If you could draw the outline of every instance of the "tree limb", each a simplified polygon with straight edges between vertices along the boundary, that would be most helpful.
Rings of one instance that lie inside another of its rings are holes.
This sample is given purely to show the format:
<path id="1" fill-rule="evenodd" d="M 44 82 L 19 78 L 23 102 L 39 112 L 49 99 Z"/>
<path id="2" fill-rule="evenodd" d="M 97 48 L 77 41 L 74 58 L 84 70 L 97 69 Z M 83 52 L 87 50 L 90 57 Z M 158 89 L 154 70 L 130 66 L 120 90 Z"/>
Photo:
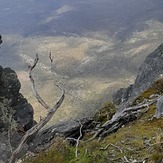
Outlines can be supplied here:
<path id="1" fill-rule="evenodd" d="M 83 135 L 82 134 L 82 128 L 83 126 L 81 122 L 79 121 L 78 121 L 80 125 L 79 133 L 80 132 L 78 139 L 77 137 L 77 139 L 73 138 L 69 138 L 69 137 L 65 139 L 68 140 L 72 140 L 76 142 L 76 147 L 75 156 L 77 159 L 78 155 L 78 148 L 80 140 L 81 139 Z"/>
<path id="2" fill-rule="evenodd" d="M 110 133 L 115 132 L 117 130 L 126 123 L 128 123 L 128 122 L 138 118 L 139 115 L 148 111 L 149 110 L 149 106 L 155 103 L 156 103 L 157 99 L 154 99 L 154 100 L 144 103 L 146 104 L 142 103 L 140 104 L 135 106 L 129 107 L 125 109 L 121 110 L 123 111 L 118 111 L 113 115 L 112 119 L 105 122 L 92 138 L 91 141 L 94 138 L 98 137 L 101 138 L 109 134 Z M 144 109 L 141 108 L 146 108 Z"/>
<path id="3" fill-rule="evenodd" d="M 119 153 L 123 153 L 122 149 L 119 149 L 121 148 L 111 143 L 107 145 L 105 146 L 107 147 L 101 148 L 99 149 L 102 150 L 107 150 L 109 146 L 112 146 L 116 148 L 121 152 Z"/>
<path id="4" fill-rule="evenodd" d="M 78 156 L 78 150 L 79 142 L 82 136 L 82 128 L 83 126 L 79 120 L 80 126 L 80 134 L 77 140 L 76 146 L 76 150 L 75 155 L 77 159 Z"/>
<path id="5" fill-rule="evenodd" d="M 32 71 L 35 67 L 37 64 L 39 60 L 38 54 L 36 52 L 36 57 L 34 61 L 33 65 L 27 67 L 29 67 L 29 77 L 32 84 L 32 89 L 35 97 L 40 104 L 45 108 L 47 109 L 45 110 L 50 110 L 50 108 L 44 101 L 40 96 L 37 91 L 35 86 L 35 82 L 32 75 Z"/>
<path id="6" fill-rule="evenodd" d="M 49 57 L 51 65 L 52 68 L 52 66 L 53 60 L 51 51 L 50 50 Z"/>
<path id="7" fill-rule="evenodd" d="M 8 163 L 14 163 L 16 160 L 18 154 L 19 154 L 26 142 L 28 140 L 40 130 L 44 125 L 48 123 L 53 116 L 57 110 L 61 105 L 64 99 L 65 95 L 65 90 L 61 89 L 58 85 L 56 86 L 62 90 L 62 94 L 60 98 L 55 105 L 51 108 L 46 104 L 37 92 L 35 88 L 35 84 L 34 80 L 32 76 L 32 70 L 34 69 L 38 62 L 39 58 L 38 59 L 38 54 L 36 54 L 36 60 L 35 58 L 34 62 L 32 66 L 29 66 L 29 77 L 31 81 L 33 90 L 34 92 L 34 94 L 39 103 L 46 109 L 48 110 L 48 112 L 46 116 L 37 124 L 27 131 L 23 137 L 22 138 L 20 143 L 13 153 L 12 154 L 11 159 L 10 157 L 10 162 Z"/>

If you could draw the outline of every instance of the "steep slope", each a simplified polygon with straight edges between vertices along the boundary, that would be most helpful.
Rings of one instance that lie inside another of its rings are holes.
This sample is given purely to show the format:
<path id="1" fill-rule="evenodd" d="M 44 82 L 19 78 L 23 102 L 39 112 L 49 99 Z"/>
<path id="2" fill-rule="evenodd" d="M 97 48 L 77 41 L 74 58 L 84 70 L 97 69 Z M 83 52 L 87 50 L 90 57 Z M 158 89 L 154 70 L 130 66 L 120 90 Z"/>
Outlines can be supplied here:
<path id="1" fill-rule="evenodd" d="M 156 50 L 147 56 L 144 62 L 141 66 L 139 72 L 135 81 L 133 85 L 131 85 L 127 88 L 122 88 L 116 92 L 114 96 L 113 97 L 113 102 L 119 105 L 122 104 L 126 104 L 126 102 L 130 102 L 129 103 L 137 96 L 141 94 L 140 93 L 147 89 L 152 83 L 162 76 L 163 76 L 163 44 L 161 44 Z"/>
<path id="2" fill-rule="evenodd" d="M 159 77 L 162 71 L 162 54 L 163 44 L 157 50 L 149 55 L 140 69 L 140 72 L 133 86 L 130 86 L 132 91 L 137 91 L 130 94 L 126 100 L 129 103 L 121 103 L 126 105 L 120 105 L 120 109 L 116 112 L 113 104 L 109 103 L 97 113 L 96 113 L 94 117 L 73 121 L 63 122 L 49 128 L 43 129 L 39 132 L 27 142 L 29 153 L 33 152 L 35 158 L 31 157 L 26 158 L 24 162 L 44 163 L 51 162 L 77 162 L 82 163 L 97 162 L 101 163 L 102 162 L 154 162 L 163 163 L 163 149 L 162 145 L 163 133 L 163 119 L 159 116 L 154 119 L 158 104 L 158 98 L 163 96 L 163 78 Z M 17 145 L 19 140 L 20 140 L 19 129 L 24 132 L 28 130 L 33 124 L 33 110 L 26 100 L 22 100 L 22 95 L 19 94 L 20 84 L 14 71 L 10 69 L 5 69 L 1 68 L 1 74 L 0 72 L 2 88 L 2 100 L 1 105 L 2 115 L 1 119 L 10 119 L 10 116 L 6 116 L 3 111 L 4 110 L 8 111 L 11 106 L 13 108 L 14 114 L 11 112 L 8 113 L 13 116 L 17 126 L 17 132 L 12 135 L 12 139 L 17 138 L 13 146 Z M 25 117 L 18 116 L 16 113 L 22 110 L 18 108 L 19 104 L 24 107 L 28 105 L 27 113 L 23 110 L 23 115 L 31 118 L 29 122 Z M 6 131 L 10 124 L 2 121 L 2 125 L 7 124 Z M 6 148 L 1 150 L 4 152 L 10 153 Z M 7 136 L 7 132 L 5 132 L 3 136 Z M 135 95 L 139 93 L 139 97 Z M 95 138 L 100 138 L 99 141 Z M 144 89 L 143 93 L 140 92 Z M 5 95 L 4 92 L 8 92 Z M 7 139 L 3 139 L 7 142 Z"/>
<path id="3" fill-rule="evenodd" d="M 78 158 L 75 157 L 76 147 L 71 145 L 64 139 L 59 137 L 54 140 L 51 149 L 47 150 L 36 155 L 36 157 L 29 157 L 23 161 L 26 163 L 30 162 L 33 163 L 62 162 L 63 163 L 90 163 L 94 162 L 101 163 L 107 163 L 107 162 L 111 163 L 130 162 L 135 163 L 139 162 L 150 163 L 163 163 L 163 117 L 158 119 L 154 118 L 153 117 L 155 113 L 156 109 L 156 103 L 150 105 L 149 110 L 142 114 L 133 121 L 126 124 L 116 132 L 113 133 L 105 137 L 103 140 L 99 141 L 96 138 L 91 141 L 86 141 L 92 137 L 92 132 L 87 132 L 82 139 L 79 144 L 78 151 Z M 144 99 L 149 100 L 153 99 L 158 95 L 163 95 L 163 78 L 157 81 L 139 96 L 135 100 L 132 105 L 140 104 Z M 98 123 L 102 117 L 106 117 L 109 115 L 107 112 L 101 111 L 105 114 L 100 114 L 100 112 L 96 114 L 95 118 Z M 107 121 L 105 118 L 103 122 Z M 108 111 L 110 106 L 112 108 L 109 104 Z"/>
<path id="4" fill-rule="evenodd" d="M 113 104 L 108 104 L 98 112 L 95 115 L 90 122 L 94 125 L 89 124 L 90 128 L 85 128 L 85 123 L 83 123 L 82 134 L 83 138 L 80 142 L 78 149 L 72 145 L 77 143 L 71 140 L 77 139 L 80 135 L 80 125 L 77 127 L 72 125 L 72 129 L 74 129 L 75 137 L 73 137 L 73 134 L 67 136 L 63 134 L 63 138 L 57 138 L 57 128 L 54 127 L 51 131 L 47 129 L 47 131 L 53 132 L 53 145 L 49 150 L 42 152 L 35 158 L 28 157 L 25 161 L 37 163 L 53 162 L 73 162 L 85 163 L 98 162 L 111 162 L 115 163 L 124 162 L 140 162 L 163 163 L 163 118 L 159 116 L 155 119 L 159 96 L 163 97 L 163 78 L 161 78 L 163 69 L 162 63 L 163 59 L 163 43 L 152 53 L 148 56 L 143 64 L 140 68 L 140 71 L 133 85 L 126 89 L 123 89 L 118 92 L 122 93 L 118 95 L 119 100 L 116 101 L 120 106 L 117 112 L 115 113 Z M 94 138 L 102 138 L 100 142 Z M 78 156 L 74 157 L 76 152 L 78 152 Z M 71 145 L 65 140 L 70 140 Z M 44 132 L 44 136 L 49 135 Z"/>

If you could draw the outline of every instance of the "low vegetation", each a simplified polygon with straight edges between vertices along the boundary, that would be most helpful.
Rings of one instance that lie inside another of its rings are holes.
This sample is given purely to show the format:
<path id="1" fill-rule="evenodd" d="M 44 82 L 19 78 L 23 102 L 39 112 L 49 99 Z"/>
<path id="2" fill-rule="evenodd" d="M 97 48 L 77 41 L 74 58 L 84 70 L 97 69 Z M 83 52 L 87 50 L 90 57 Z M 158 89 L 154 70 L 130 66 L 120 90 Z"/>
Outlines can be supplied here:
<path id="1" fill-rule="evenodd" d="M 56 138 L 56 140 L 49 150 L 35 155 L 34 157 L 29 157 L 25 158 L 24 163 L 51 163 L 55 162 L 62 163 L 90 163 L 94 162 L 99 163 L 111 162 L 115 163 L 124 162 L 131 162 L 136 163 L 140 162 L 157 163 L 163 163 L 163 118 L 158 118 L 160 119 L 153 118 L 156 108 L 155 104 L 152 104 L 147 112 L 142 115 L 136 120 L 127 124 L 119 129 L 117 132 L 113 133 L 101 140 L 94 139 L 90 141 L 86 141 L 93 135 L 90 133 L 85 134 L 78 147 L 78 157 L 75 156 L 76 147 L 72 145 L 66 140 L 62 138 Z M 147 90 L 140 95 L 133 103 L 134 106 L 137 103 L 141 102 L 145 99 L 151 99 L 158 95 L 163 94 L 163 79 L 161 79 L 156 82 Z M 110 113 L 114 113 L 114 111 L 109 111 L 108 108 L 114 108 L 112 103 L 108 103 L 102 110 L 96 113 L 95 118 L 98 122 L 104 123 L 111 115 Z"/>

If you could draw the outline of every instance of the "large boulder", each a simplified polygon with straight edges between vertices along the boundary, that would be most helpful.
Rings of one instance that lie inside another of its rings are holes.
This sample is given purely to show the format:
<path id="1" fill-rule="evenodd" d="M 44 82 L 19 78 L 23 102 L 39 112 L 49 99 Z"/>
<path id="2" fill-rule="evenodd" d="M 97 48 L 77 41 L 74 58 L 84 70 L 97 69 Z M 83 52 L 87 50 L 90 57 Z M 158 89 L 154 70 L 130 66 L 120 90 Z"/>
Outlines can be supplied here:
<path id="1" fill-rule="evenodd" d="M 54 142 L 55 138 L 56 138 L 59 136 L 64 138 L 68 138 L 72 139 L 71 143 L 74 143 L 73 139 L 77 139 L 80 135 L 80 129 L 82 126 L 82 136 L 88 129 L 89 131 L 94 128 L 93 119 L 91 118 L 83 118 L 78 121 L 79 120 L 70 120 L 63 122 L 61 122 L 52 126 L 42 130 L 36 134 L 32 140 L 32 141 L 29 142 L 29 148 L 28 150 L 35 153 L 40 152 L 46 149 Z"/>

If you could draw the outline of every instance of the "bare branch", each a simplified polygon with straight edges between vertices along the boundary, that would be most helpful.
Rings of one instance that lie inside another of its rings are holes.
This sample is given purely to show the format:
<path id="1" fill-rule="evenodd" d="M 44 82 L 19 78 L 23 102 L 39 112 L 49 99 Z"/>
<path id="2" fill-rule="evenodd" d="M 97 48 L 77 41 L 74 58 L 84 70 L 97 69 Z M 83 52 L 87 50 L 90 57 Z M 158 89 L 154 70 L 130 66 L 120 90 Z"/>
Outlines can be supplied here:
<path id="1" fill-rule="evenodd" d="M 29 65 L 29 69 L 31 73 L 32 71 L 35 67 L 37 64 L 39 60 L 38 54 L 36 52 L 36 57 L 34 61 L 33 65 Z"/>
<path id="2" fill-rule="evenodd" d="M 137 118 L 142 114 L 146 112 L 150 109 L 149 106 L 155 103 L 156 103 L 157 99 L 154 99 L 150 101 L 145 103 L 146 104 L 142 103 L 138 105 L 126 108 L 120 111 L 118 111 L 113 115 L 112 119 L 105 122 L 101 127 L 94 135 L 91 139 L 91 140 L 97 137 L 99 137 L 99 139 L 100 139 L 105 136 L 112 132 L 117 130 L 118 129 L 123 125 L 127 123 L 134 118 L 136 119 Z"/>
<path id="3" fill-rule="evenodd" d="M 56 86 L 62 90 L 62 94 L 60 98 L 55 105 L 51 108 L 47 105 L 46 104 L 37 92 L 35 88 L 34 80 L 32 76 L 32 71 L 35 67 L 38 62 L 39 58 L 38 59 L 38 54 L 36 54 L 36 60 L 35 58 L 34 62 L 32 66 L 29 66 L 29 77 L 31 81 L 34 93 L 35 96 L 39 103 L 42 103 L 40 104 L 48 110 L 48 111 L 47 115 L 37 124 L 27 131 L 23 137 L 22 138 L 20 143 L 14 152 L 13 152 L 9 163 L 14 163 L 16 160 L 18 154 L 19 154 L 23 147 L 26 143 L 27 139 L 28 140 L 41 129 L 44 125 L 48 123 L 53 116 L 57 110 L 61 105 L 64 99 L 65 95 L 65 90 L 61 89 L 58 85 Z"/>
<path id="4" fill-rule="evenodd" d="M 34 61 L 33 65 L 29 66 L 29 77 L 32 84 L 32 88 L 34 93 L 34 95 L 38 102 L 45 108 L 47 109 L 45 110 L 50 110 L 50 108 L 44 101 L 40 96 L 37 91 L 35 86 L 35 82 L 32 75 L 32 71 L 35 67 L 37 64 L 39 60 L 38 54 L 36 52 L 36 57 Z"/>
<path id="5" fill-rule="evenodd" d="M 72 140 L 76 142 L 76 147 L 75 156 L 77 159 L 78 155 L 78 148 L 80 140 L 81 139 L 83 135 L 82 134 L 82 128 L 83 126 L 81 122 L 79 121 L 78 121 L 80 125 L 80 130 L 79 128 L 80 132 L 79 130 L 80 134 L 79 137 L 77 139 L 73 138 L 66 138 L 66 140 Z"/>
<path id="6" fill-rule="evenodd" d="M 76 140 L 78 139 L 72 138 L 71 138 L 67 137 L 66 140 L 78 141 Z"/>
<path id="7" fill-rule="evenodd" d="M 76 150 L 75 155 L 77 159 L 78 156 L 78 150 L 79 142 L 82 136 L 82 128 L 83 126 L 79 120 L 80 126 L 81 124 L 80 129 L 80 134 L 77 140 L 76 146 Z"/>
<path id="8" fill-rule="evenodd" d="M 163 144 L 163 141 L 160 142 L 152 144 L 149 145 L 151 146 L 159 145 Z"/>
<path id="9" fill-rule="evenodd" d="M 104 148 L 100 148 L 100 150 L 107 150 L 109 146 L 112 146 L 116 148 L 121 152 L 119 153 L 123 153 L 122 149 L 119 147 L 111 143 L 109 144 L 105 147 Z"/>
<path id="10" fill-rule="evenodd" d="M 50 69 L 52 73 L 52 68 L 53 60 L 51 50 L 49 54 L 50 64 Z"/>
<path id="11" fill-rule="evenodd" d="M 125 162 L 130 163 L 130 162 L 125 155 L 124 157 L 123 157 Z"/>
<path id="12" fill-rule="evenodd" d="M 52 64 L 53 62 L 53 60 L 51 50 L 49 54 L 49 58 L 51 62 Z"/>

